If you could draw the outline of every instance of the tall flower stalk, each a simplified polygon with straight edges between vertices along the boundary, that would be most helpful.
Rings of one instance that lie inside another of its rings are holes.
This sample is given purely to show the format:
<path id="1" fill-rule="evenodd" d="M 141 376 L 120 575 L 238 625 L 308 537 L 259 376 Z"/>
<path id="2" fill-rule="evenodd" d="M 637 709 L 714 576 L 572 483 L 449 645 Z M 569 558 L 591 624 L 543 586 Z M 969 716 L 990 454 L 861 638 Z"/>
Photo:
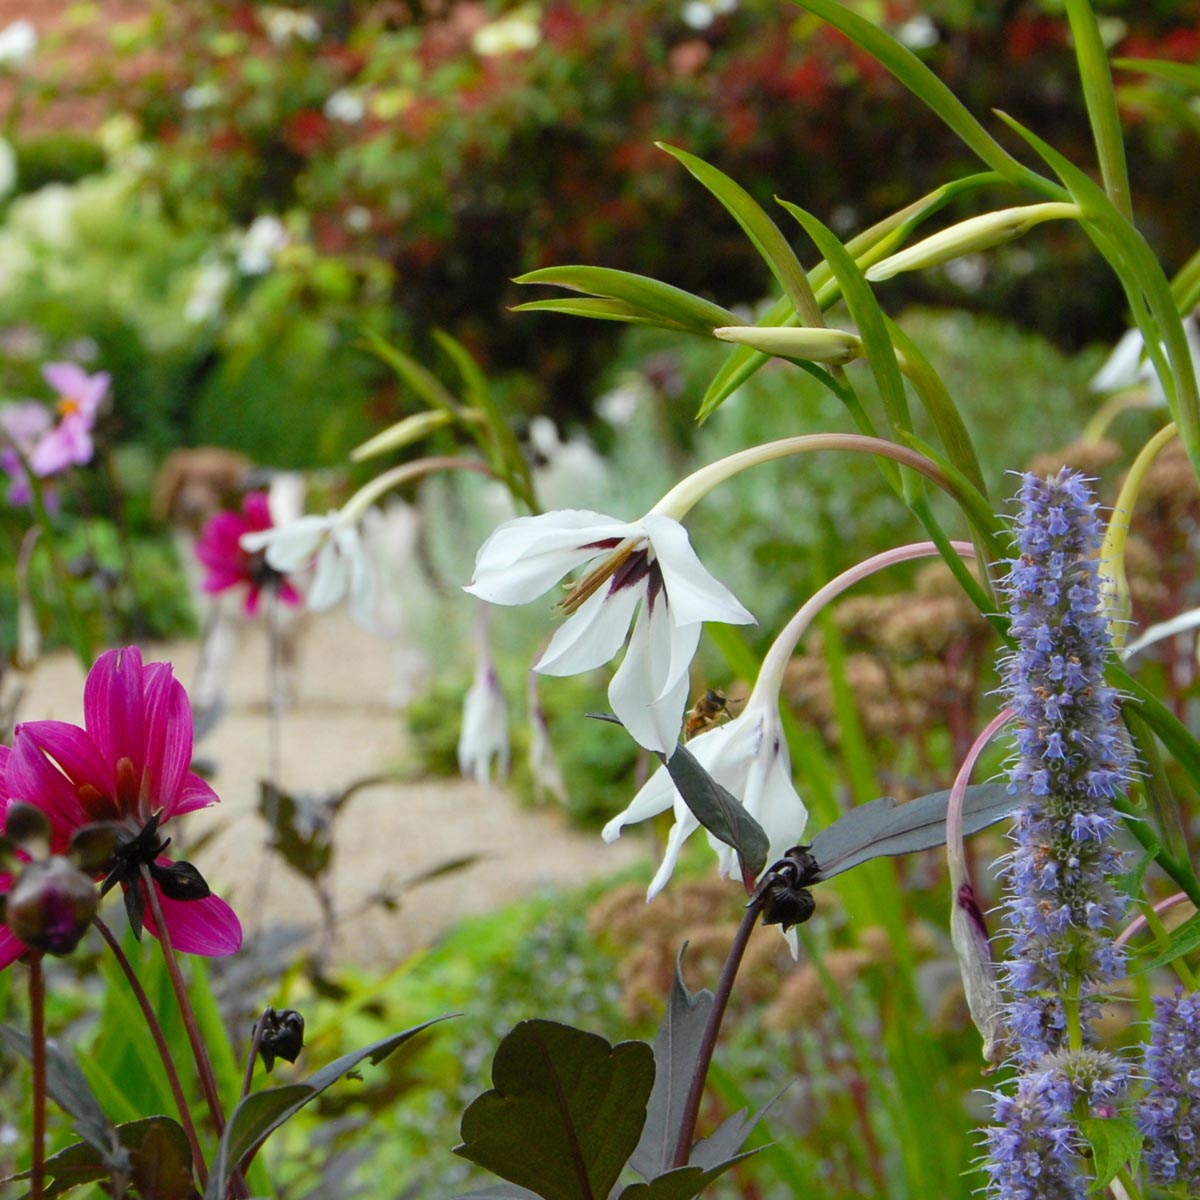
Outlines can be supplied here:
<path id="1" fill-rule="evenodd" d="M 1013 826 L 1014 848 L 1004 867 L 1006 918 L 1012 948 L 1003 972 L 1009 995 L 1006 1011 L 1009 1037 L 1019 1074 L 1014 1095 L 997 1094 L 995 1112 L 998 1126 L 987 1132 L 989 1195 L 1007 1200 L 1084 1196 L 1087 1186 L 1080 1163 L 1077 1118 L 1120 1094 L 1126 1073 L 1119 1060 L 1088 1047 L 1097 1000 L 1123 972 L 1124 955 L 1111 930 L 1124 905 L 1114 886 L 1121 859 L 1112 841 L 1117 821 L 1112 802 L 1128 785 L 1133 762 L 1119 725 L 1119 695 L 1104 682 L 1104 664 L 1112 651 L 1096 554 L 1104 537 L 1097 506 L 1082 476 L 1064 469 L 1046 480 L 1026 474 L 1020 489 L 1016 556 L 1003 583 L 1016 649 L 1004 664 L 1004 688 L 1015 717 L 1017 754 L 1010 771 L 1011 787 L 1028 797 Z"/>

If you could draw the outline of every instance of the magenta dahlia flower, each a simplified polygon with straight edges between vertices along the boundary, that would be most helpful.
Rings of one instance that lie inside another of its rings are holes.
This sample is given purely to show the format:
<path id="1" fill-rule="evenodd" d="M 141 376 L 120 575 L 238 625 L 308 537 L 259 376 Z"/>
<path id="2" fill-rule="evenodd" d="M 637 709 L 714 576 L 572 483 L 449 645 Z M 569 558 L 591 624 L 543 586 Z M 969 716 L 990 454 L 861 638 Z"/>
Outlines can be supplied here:
<path id="1" fill-rule="evenodd" d="M 242 535 L 274 529 L 267 493 L 251 492 L 244 497 L 241 513 L 227 510 L 217 513 L 207 521 L 195 546 L 196 557 L 207 571 L 202 585 L 206 592 L 217 593 L 241 585 L 246 586 L 245 608 L 247 613 L 254 614 L 258 608 L 260 593 L 265 588 L 272 588 L 283 602 L 294 606 L 300 602 L 299 594 L 282 573 L 268 563 L 264 551 L 247 551 L 241 544 Z"/>
<path id="2" fill-rule="evenodd" d="M 242 941 L 241 925 L 231 907 L 211 893 L 197 870 L 186 862 L 172 862 L 162 854 L 169 842 L 158 830 L 176 816 L 217 803 L 218 797 L 209 785 L 189 769 L 193 738 L 191 711 L 186 693 L 167 663 L 143 663 L 138 649 L 130 647 L 103 654 L 91 668 L 84 689 L 84 728 L 54 720 L 18 724 L 12 750 L 0 747 L 0 817 L 21 800 L 42 810 L 51 822 L 51 852 L 65 855 L 76 830 L 96 822 L 114 822 L 118 828 L 117 846 L 111 860 L 96 874 L 104 891 L 120 883 L 133 927 L 158 935 L 141 868 L 148 869 L 175 949 L 211 957 L 236 952 Z M 8 965 L 28 949 L 7 929 L 0 927 L 0 968 Z M 8 892 L 12 878 L 0 874 L 0 892 Z"/>

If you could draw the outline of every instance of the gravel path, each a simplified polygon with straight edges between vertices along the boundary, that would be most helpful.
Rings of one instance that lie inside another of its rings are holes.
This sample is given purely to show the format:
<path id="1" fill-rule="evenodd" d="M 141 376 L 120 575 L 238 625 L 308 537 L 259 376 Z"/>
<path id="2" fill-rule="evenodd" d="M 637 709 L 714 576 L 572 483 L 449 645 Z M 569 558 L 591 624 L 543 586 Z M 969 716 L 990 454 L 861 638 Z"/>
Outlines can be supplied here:
<path id="1" fill-rule="evenodd" d="M 636 837 L 606 847 L 597 836 L 569 830 L 559 810 L 523 810 L 506 794 L 463 779 L 383 783 L 357 792 L 337 819 L 332 891 L 339 918 L 333 954 L 336 960 L 383 968 L 429 943 L 462 916 L 485 913 L 546 886 L 574 884 L 621 869 L 639 856 Z M 209 835 L 192 856 L 212 886 L 237 908 L 247 928 L 284 921 L 319 927 L 320 908 L 312 888 L 279 860 L 263 854 L 266 826 L 256 813 L 258 783 L 267 770 L 266 645 L 260 627 L 243 630 L 229 681 L 230 709 L 221 723 L 197 746 L 196 755 L 216 762 L 213 783 L 223 803 L 187 818 L 188 843 Z M 334 791 L 363 776 L 394 771 L 405 759 L 403 718 L 384 705 L 392 679 L 388 648 L 340 614 L 327 614 L 311 624 L 302 643 L 297 702 L 283 716 L 281 737 L 283 788 L 301 791 Z M 82 671 L 72 657 L 61 653 L 42 660 L 30 679 L 20 716 L 82 722 Z M 369 901 L 372 895 L 468 854 L 481 859 L 465 869 L 413 886 L 392 913 Z M 197 655 L 196 643 L 176 642 L 143 648 L 148 660 L 169 660 L 186 686 L 192 681 Z"/>

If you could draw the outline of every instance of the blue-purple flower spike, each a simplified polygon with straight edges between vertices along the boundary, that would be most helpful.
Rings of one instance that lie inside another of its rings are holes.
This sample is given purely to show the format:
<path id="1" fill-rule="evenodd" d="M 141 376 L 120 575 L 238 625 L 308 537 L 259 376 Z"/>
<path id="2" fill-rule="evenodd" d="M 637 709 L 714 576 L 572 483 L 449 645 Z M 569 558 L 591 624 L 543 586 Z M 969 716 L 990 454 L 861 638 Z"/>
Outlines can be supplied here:
<path id="1" fill-rule="evenodd" d="M 1003 585 L 1017 648 L 1004 665 L 1004 687 L 1015 715 L 1017 755 L 1010 772 L 1011 787 L 1030 796 L 1013 826 L 1015 846 L 1006 866 L 1007 926 L 1013 937 L 1006 979 L 1015 995 L 1009 1016 L 1016 1057 L 1027 1064 L 1067 1044 L 1067 1016 L 1063 1001 L 1078 977 L 1083 1000 L 1123 974 L 1123 955 L 1113 942 L 1112 926 L 1124 907 L 1112 883 L 1121 868 L 1111 839 L 1118 821 L 1111 803 L 1128 785 L 1132 761 L 1119 721 L 1119 694 L 1105 683 L 1104 667 L 1111 650 L 1096 557 L 1103 535 L 1096 504 L 1083 477 L 1065 469 L 1047 480 L 1026 474 L 1019 493 L 1018 542 L 1020 553 Z"/>
<path id="2" fill-rule="evenodd" d="M 1011 1050 L 1020 1071 L 1015 1097 L 997 1095 L 996 1116 L 1000 1126 L 987 1131 L 989 1194 L 1002 1200 L 1035 1200 L 1086 1194 L 1076 1150 L 1080 1143 L 1072 1118 L 1074 1103 L 1097 1104 L 1097 1092 L 1083 1080 L 1102 1076 L 1106 1100 L 1121 1093 L 1125 1072 L 1118 1060 L 1100 1051 L 1085 1050 L 1098 995 L 1123 973 L 1124 955 L 1114 943 L 1112 927 L 1124 906 L 1112 883 L 1121 867 L 1112 837 L 1118 823 L 1111 801 L 1126 788 L 1133 763 L 1119 721 L 1119 696 L 1103 679 L 1110 646 L 1096 559 L 1103 533 L 1097 506 L 1083 477 L 1065 469 L 1048 479 L 1024 475 L 1016 524 L 1019 553 L 1002 585 L 1017 649 L 1004 663 L 1004 688 L 1015 716 L 1017 755 L 1010 769 L 1011 788 L 1029 798 L 1016 817 L 1012 836 L 1015 845 L 1004 866 L 1006 925 L 1012 944 L 1002 972 L 1010 996 L 1006 1011 Z"/>
<path id="3" fill-rule="evenodd" d="M 1145 1137 L 1145 1160 L 1153 1179 L 1168 1185 L 1184 1184 L 1186 1195 L 1200 1195 L 1200 993 L 1157 999 L 1145 1061 L 1146 1093 L 1137 1110 L 1137 1125 Z"/>

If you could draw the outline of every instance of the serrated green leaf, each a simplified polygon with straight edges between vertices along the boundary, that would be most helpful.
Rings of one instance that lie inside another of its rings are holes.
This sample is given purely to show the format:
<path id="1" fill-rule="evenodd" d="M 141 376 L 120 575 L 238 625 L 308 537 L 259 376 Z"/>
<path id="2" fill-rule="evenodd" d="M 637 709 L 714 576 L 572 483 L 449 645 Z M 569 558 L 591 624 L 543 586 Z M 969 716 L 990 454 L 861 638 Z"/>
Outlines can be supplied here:
<path id="1" fill-rule="evenodd" d="M 874 58 L 940 117 L 981 160 L 1010 182 L 1025 184 L 1046 182 L 1016 160 L 993 139 L 951 91 L 912 51 L 878 27 L 835 0 L 792 0 L 799 6 L 813 13 L 833 26 Z"/>
<path id="2" fill-rule="evenodd" d="M 240 1102 L 229 1119 L 212 1162 L 204 1200 L 222 1200 L 228 1179 L 244 1156 L 259 1145 L 273 1132 L 330 1086 L 367 1059 L 375 1065 L 413 1037 L 444 1018 L 437 1018 L 344 1055 L 314 1073 L 306 1081 L 252 1093 Z"/>
<path id="3" fill-rule="evenodd" d="M 1141 1158 L 1143 1136 L 1132 1119 L 1123 1117 L 1107 1118 L 1087 1117 L 1078 1122 L 1080 1130 L 1093 1152 L 1093 1167 L 1095 1179 L 1090 1188 L 1092 1192 L 1102 1192 L 1128 1164 L 1131 1172 L 1136 1174 Z"/>
<path id="4" fill-rule="evenodd" d="M 605 299 L 620 301 L 651 315 L 708 336 L 714 327 L 738 324 L 736 316 L 721 307 L 676 287 L 644 276 L 608 268 L 569 265 L 539 269 L 519 277 L 514 281 L 520 284 L 548 284 L 586 293 Z"/>
<path id="5" fill-rule="evenodd" d="M 519 1187 L 527 1187 L 545 1200 L 606 1200 L 639 1140 L 655 1072 L 652 1048 L 641 1042 L 624 1042 L 614 1046 L 601 1037 L 553 1021 L 530 1020 L 519 1023 L 502 1041 L 492 1063 L 493 1088 L 475 1099 L 462 1116 L 462 1143 L 453 1151 Z"/>
<path id="6" fill-rule="evenodd" d="M 823 321 L 809 279 L 791 247 L 778 227 L 747 191 L 722 172 L 698 157 L 663 142 L 656 142 L 658 147 L 675 158 L 720 201 L 747 235 L 782 287 L 792 307 L 805 325 L 822 325 Z"/>
<path id="7" fill-rule="evenodd" d="M 631 1184 L 620 1193 L 620 1200 L 691 1200 L 737 1163 L 745 1160 L 760 1152 L 756 1149 L 739 1155 L 708 1169 L 690 1165 L 670 1171 L 649 1182 Z"/>

